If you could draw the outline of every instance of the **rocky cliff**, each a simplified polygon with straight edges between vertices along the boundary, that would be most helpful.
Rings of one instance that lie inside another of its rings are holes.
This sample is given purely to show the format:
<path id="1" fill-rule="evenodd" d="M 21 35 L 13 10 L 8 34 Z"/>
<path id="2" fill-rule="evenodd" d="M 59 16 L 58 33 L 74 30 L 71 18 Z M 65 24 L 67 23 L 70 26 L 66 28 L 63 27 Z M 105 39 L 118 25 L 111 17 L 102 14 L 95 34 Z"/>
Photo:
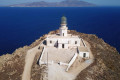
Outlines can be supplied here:
<path id="1" fill-rule="evenodd" d="M 86 34 L 74 31 L 75 30 L 69 30 L 68 33 L 79 36 L 88 42 L 91 46 L 91 50 L 93 54 L 95 59 L 93 63 L 94 64 L 92 64 L 81 72 L 76 78 L 76 80 L 119 80 L 120 78 L 120 55 L 116 49 L 103 41 L 103 40 L 99 38 L 95 35 L 91 34 Z M 10 54 L 8 54 L 0 56 L 0 80 L 21 80 L 22 74 L 24 69 L 25 61 L 25 57 L 28 50 L 38 45 L 43 40 L 46 38 L 46 35 L 43 36 L 39 38 L 41 39 L 39 39 L 34 42 L 29 46 L 25 46 L 22 48 L 16 49 L 16 51 L 14 53 Z M 35 58 L 34 61 L 31 72 L 31 80 L 42 80 L 42 76 L 44 75 L 44 72 L 43 72 L 46 67 L 45 66 L 41 67 L 37 64 L 38 58 L 39 60 L 40 53 L 37 53 Z M 52 31 L 48 34 L 53 34 L 58 32 L 58 30 L 54 31 Z"/>

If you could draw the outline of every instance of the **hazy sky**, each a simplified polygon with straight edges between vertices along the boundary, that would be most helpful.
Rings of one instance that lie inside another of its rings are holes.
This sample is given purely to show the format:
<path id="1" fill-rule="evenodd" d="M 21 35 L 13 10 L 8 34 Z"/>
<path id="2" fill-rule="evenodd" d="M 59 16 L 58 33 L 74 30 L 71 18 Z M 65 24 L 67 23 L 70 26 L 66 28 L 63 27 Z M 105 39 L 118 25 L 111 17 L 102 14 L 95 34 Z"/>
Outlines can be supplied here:
<path id="1" fill-rule="evenodd" d="M 83 0 L 81 1 L 85 1 L 96 4 L 96 5 L 105 6 L 120 6 L 120 0 Z M 54 2 L 59 1 L 64 1 L 62 0 L 0 0 L 0 5 L 6 5 L 17 4 L 29 2 L 33 2 L 44 1 Z"/>

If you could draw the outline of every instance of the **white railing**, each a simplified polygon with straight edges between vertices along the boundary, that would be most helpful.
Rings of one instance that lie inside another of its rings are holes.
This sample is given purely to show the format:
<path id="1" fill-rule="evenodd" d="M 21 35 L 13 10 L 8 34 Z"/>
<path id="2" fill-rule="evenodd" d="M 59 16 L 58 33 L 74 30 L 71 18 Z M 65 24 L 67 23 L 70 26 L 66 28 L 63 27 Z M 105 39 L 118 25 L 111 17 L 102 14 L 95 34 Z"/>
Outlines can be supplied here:
<path id="1" fill-rule="evenodd" d="M 48 61 L 44 62 L 46 61 L 41 61 L 41 64 L 53 64 L 54 62 L 55 61 L 50 61 L 46 62 Z"/>
<path id="2" fill-rule="evenodd" d="M 68 71 L 72 64 L 73 64 L 77 57 L 77 53 L 76 52 L 74 56 L 69 63 L 67 68 L 66 71 Z"/>
<path id="3" fill-rule="evenodd" d="M 87 47 L 86 44 L 82 38 L 81 41 L 82 41 L 84 46 Z"/>
<path id="4" fill-rule="evenodd" d="M 40 57 L 39 64 L 39 65 L 43 62 L 41 61 L 45 50 L 45 48 L 44 46 Z"/>
<path id="5" fill-rule="evenodd" d="M 67 66 L 70 64 L 61 62 L 58 64 L 62 65 Z"/>

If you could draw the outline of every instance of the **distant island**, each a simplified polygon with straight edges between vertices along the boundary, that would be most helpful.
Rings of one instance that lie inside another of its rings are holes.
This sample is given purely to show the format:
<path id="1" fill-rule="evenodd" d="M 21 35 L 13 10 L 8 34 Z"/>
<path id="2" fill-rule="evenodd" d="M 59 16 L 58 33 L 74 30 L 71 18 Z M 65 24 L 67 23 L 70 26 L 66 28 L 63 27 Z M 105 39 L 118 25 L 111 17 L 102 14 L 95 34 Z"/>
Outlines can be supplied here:
<path id="1" fill-rule="evenodd" d="M 63 0 L 65 1 L 57 2 L 48 2 L 42 1 L 38 2 L 26 3 L 21 4 L 9 5 L 9 7 L 88 7 L 97 6 L 94 4 L 83 1 L 75 0 Z"/>

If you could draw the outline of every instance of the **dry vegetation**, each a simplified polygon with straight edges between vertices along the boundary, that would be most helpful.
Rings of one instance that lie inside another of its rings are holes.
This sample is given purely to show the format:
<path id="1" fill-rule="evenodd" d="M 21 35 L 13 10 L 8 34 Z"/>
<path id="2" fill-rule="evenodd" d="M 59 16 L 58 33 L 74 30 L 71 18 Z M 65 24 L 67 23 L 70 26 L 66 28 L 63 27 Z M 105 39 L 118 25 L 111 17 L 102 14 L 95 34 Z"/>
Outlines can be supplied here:
<path id="1" fill-rule="evenodd" d="M 45 40 L 45 34 L 42 38 L 41 36 L 40 39 L 39 39 L 34 42 L 29 46 L 25 46 L 22 48 L 16 49 L 15 52 L 11 53 L 13 54 L 8 54 L 0 56 L 0 80 L 21 80 L 23 71 L 24 69 L 25 61 L 25 57 L 28 50 L 38 45 L 39 43 L 40 45 L 40 43 L 44 38 Z M 34 78 L 33 76 L 32 78 Z"/>
<path id="2" fill-rule="evenodd" d="M 87 34 L 81 33 L 71 30 L 69 30 L 68 33 L 70 33 L 74 35 L 78 35 L 85 40 L 91 45 L 91 50 L 95 58 L 95 60 L 93 64 L 92 64 L 84 70 L 77 76 L 76 80 L 109 80 L 119 80 L 120 78 L 120 56 L 116 49 L 103 41 L 104 40 L 100 39 L 95 35 L 91 34 Z M 38 45 L 41 41 L 45 39 L 46 35 L 44 35 L 44 36 L 37 40 L 29 46 L 26 46 L 22 48 L 17 49 L 12 55 L 8 54 L 1 56 L 0 57 L 0 80 L 21 80 L 22 72 L 23 74 L 23 69 L 25 64 L 25 60 L 26 52 L 30 49 Z M 46 69 L 46 67 L 45 66 L 41 67 L 38 66 L 37 61 L 39 59 L 40 53 L 37 53 L 37 54 L 34 61 L 34 65 L 32 67 L 31 74 L 32 72 L 31 79 L 34 80 L 43 80 L 40 78 L 44 75 L 41 74 L 44 73 L 44 69 Z M 52 31 L 48 34 L 52 34 L 60 32 L 57 29 L 56 31 Z"/>
<path id="3" fill-rule="evenodd" d="M 104 40 L 100 39 L 95 35 L 90 34 L 92 35 L 90 35 L 81 33 L 74 31 L 69 31 L 69 33 L 71 33 L 75 35 L 80 35 L 80 37 L 87 41 L 91 46 L 91 50 L 95 58 L 95 62 L 86 69 L 81 72 L 77 77 L 76 80 L 86 80 L 90 79 L 91 80 L 119 80 L 120 78 L 120 55 L 117 50 L 113 47 L 112 47 L 108 44 L 103 41 Z"/>
<path id="4" fill-rule="evenodd" d="M 38 61 L 42 52 L 43 47 L 40 47 L 41 53 L 38 52 L 35 57 L 34 60 L 32 67 L 31 74 L 31 80 L 43 80 L 44 76 L 45 75 L 47 74 L 45 72 L 46 70 L 47 69 L 45 65 L 41 66 L 41 68 L 38 64 Z"/>

